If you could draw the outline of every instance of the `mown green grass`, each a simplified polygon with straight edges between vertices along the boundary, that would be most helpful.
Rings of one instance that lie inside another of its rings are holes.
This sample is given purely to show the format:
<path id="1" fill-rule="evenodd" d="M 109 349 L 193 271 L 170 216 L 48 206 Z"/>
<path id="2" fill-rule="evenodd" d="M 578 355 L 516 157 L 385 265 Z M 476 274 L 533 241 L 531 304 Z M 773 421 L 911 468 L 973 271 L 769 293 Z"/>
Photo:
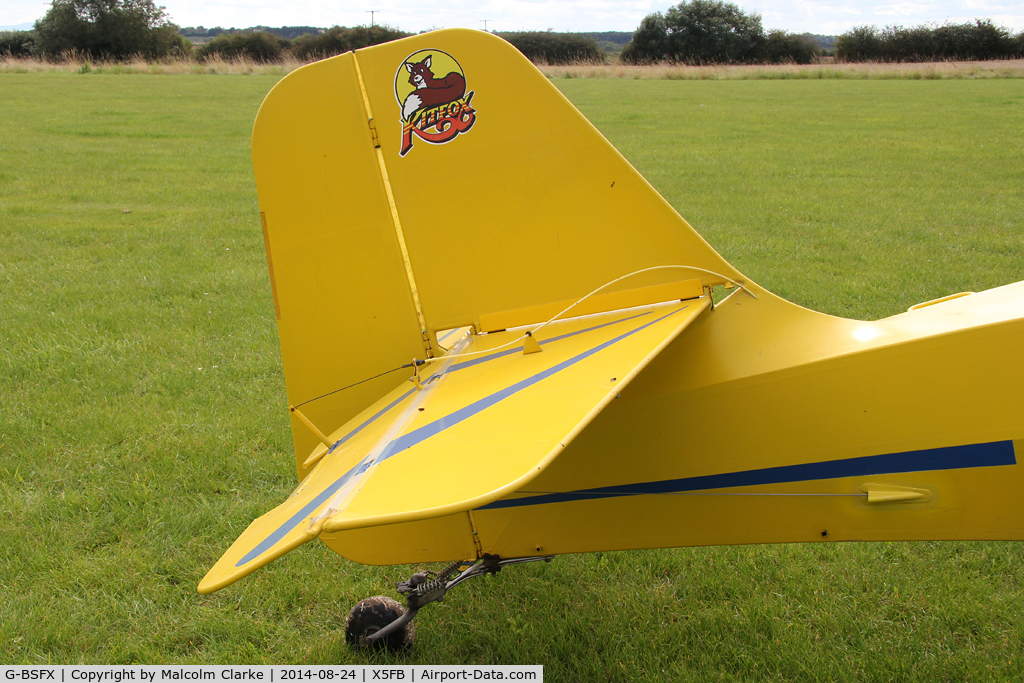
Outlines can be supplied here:
<path id="1" fill-rule="evenodd" d="M 1024 86 L 1016 81 L 939 82 L 935 81 L 679 83 L 570 80 L 560 84 L 564 91 L 658 189 L 727 259 L 756 281 L 788 299 L 832 314 L 875 318 L 900 312 L 915 303 L 962 290 L 980 290 L 1024 278 L 1024 143 Z"/>
<path id="2" fill-rule="evenodd" d="M 391 588 L 409 569 L 355 566 L 314 543 L 212 597 L 195 594 L 196 582 L 251 519 L 282 500 L 293 486 L 293 465 L 274 320 L 248 153 L 250 123 L 275 76 L 184 76 L 21 74 L 0 76 L 0 472 L 0 662 L 389 662 L 344 647 L 342 621 L 352 602 Z M 707 238 L 747 275 L 792 300 L 832 313 L 877 318 L 940 295 L 1024 279 L 1024 139 L 1024 81 L 683 82 L 565 80 L 556 83 Z M 543 663 L 549 680 L 1012 680 L 1024 677 L 1024 546 L 981 542 L 780 546 L 666 550 L 564 557 L 471 582 L 420 615 L 418 648 L 401 662 Z"/>

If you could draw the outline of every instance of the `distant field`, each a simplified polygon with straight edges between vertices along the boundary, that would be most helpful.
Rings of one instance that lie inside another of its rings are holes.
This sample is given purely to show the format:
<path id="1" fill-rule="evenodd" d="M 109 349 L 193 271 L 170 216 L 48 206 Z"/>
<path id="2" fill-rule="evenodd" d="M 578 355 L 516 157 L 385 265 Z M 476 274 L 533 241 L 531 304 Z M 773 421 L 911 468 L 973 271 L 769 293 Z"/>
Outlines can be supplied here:
<path id="1" fill-rule="evenodd" d="M 1024 59 L 1008 60 L 907 63 L 840 63 L 831 58 L 823 58 L 820 64 L 741 65 L 695 66 L 665 64 L 633 66 L 614 62 L 607 64 L 585 64 L 562 66 L 540 66 L 541 70 L 550 78 L 689 80 L 788 80 L 792 79 L 825 80 L 889 80 L 894 79 L 923 80 L 998 78 L 1024 78 Z"/>
<path id="2" fill-rule="evenodd" d="M 249 154 L 249 136 L 258 105 L 279 76 L 126 76 L 50 72 L 0 75 L 0 435 L 0 661 L 7 663 L 132 662 L 367 662 L 343 646 L 343 615 L 362 596 L 388 594 L 409 569 L 355 566 L 314 543 L 212 597 L 194 593 L 198 580 L 248 522 L 283 499 L 295 485 L 283 381 Z M 830 313 L 869 318 L 893 314 L 920 300 L 1024 279 L 1024 80 L 561 80 L 554 81 L 703 235 L 745 274 L 787 298 Z M 958 543 L 794 545 L 684 549 L 569 556 L 469 583 L 420 615 L 418 647 L 403 663 L 543 663 L 549 680 L 983 681 L 1024 679 L 1024 544 Z"/>

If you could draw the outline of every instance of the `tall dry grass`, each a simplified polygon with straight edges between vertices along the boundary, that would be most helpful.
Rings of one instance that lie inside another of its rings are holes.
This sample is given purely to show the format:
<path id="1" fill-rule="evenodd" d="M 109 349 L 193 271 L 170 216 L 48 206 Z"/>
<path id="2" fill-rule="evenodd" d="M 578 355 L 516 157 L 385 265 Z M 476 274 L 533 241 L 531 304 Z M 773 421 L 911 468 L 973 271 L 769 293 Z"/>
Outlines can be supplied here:
<path id="1" fill-rule="evenodd" d="M 1008 60 L 913 63 L 824 63 L 809 65 L 737 65 L 691 66 L 678 64 L 628 65 L 619 63 L 560 65 L 539 65 L 540 70 L 549 78 L 587 78 L 693 80 L 828 79 L 943 79 L 1024 78 L 1024 59 Z"/>
<path id="2" fill-rule="evenodd" d="M 639 65 L 582 63 L 567 65 L 537 64 L 538 68 L 549 78 L 688 80 L 849 79 L 945 79 L 1024 78 L 1024 59 L 1008 60 L 912 63 L 824 63 L 812 65 L 739 65 L 693 66 L 674 64 Z M 150 62 L 140 58 L 122 62 L 94 60 L 78 55 L 70 54 L 58 62 L 0 56 L 0 73 L 40 73 L 45 72 L 139 74 L 251 74 L 284 75 L 307 63 L 290 55 L 278 62 L 263 63 L 244 58 L 229 59 L 214 57 L 204 61 L 188 58 Z"/>
<path id="3" fill-rule="evenodd" d="M 140 57 L 125 62 L 97 60 L 72 54 L 56 61 L 48 61 L 0 56 L 0 74 L 21 73 L 92 73 L 125 74 L 189 74 L 284 75 L 307 63 L 289 56 L 280 61 L 264 63 L 245 58 L 227 59 L 218 56 L 201 61 L 192 58 L 152 61 L 148 61 Z"/>

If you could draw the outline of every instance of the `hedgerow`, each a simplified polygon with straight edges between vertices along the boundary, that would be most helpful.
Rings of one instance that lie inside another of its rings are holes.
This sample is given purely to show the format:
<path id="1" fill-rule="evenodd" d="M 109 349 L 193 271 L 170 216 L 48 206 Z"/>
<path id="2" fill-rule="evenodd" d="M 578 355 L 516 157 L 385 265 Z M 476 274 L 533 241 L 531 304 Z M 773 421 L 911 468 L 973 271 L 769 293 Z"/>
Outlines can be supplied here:
<path id="1" fill-rule="evenodd" d="M 250 59 L 258 63 L 276 62 L 282 58 L 284 50 L 290 46 L 290 42 L 266 32 L 259 31 L 246 33 L 222 34 L 194 50 L 195 56 L 202 61 L 214 56 L 227 59 Z"/>
<path id="2" fill-rule="evenodd" d="M 5 31 L 0 33 L 0 56 L 13 57 L 31 57 L 35 51 L 35 33 L 32 31 Z"/>
<path id="3" fill-rule="evenodd" d="M 550 64 L 567 64 L 583 62 L 604 62 L 604 54 L 594 38 L 577 34 L 533 31 L 534 32 L 500 32 L 495 34 L 513 45 L 531 61 Z"/>
<path id="4" fill-rule="evenodd" d="M 858 26 L 839 36 L 836 42 L 836 57 L 848 62 L 874 61 L 903 62 L 1006 59 L 1024 56 L 1024 31 L 1015 37 L 1008 29 L 996 25 L 987 18 L 961 24 L 927 25 L 912 27 L 889 26 L 882 29 L 872 26 Z"/>
<path id="5" fill-rule="evenodd" d="M 293 41 L 291 51 L 295 57 L 302 60 L 316 60 L 406 37 L 412 34 L 385 25 L 349 27 L 336 26 L 317 35 L 304 35 Z"/>

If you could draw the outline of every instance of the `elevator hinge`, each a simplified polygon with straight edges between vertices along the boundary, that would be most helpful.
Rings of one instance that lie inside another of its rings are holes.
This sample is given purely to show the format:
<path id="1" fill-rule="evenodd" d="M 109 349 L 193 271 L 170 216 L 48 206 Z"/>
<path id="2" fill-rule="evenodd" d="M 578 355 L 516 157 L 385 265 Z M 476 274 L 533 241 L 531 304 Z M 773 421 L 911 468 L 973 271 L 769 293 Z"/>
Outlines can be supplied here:
<path id="1" fill-rule="evenodd" d="M 374 148 L 380 149 L 380 145 L 377 131 L 373 119 L 368 119 L 368 123 L 371 135 L 371 138 Z"/>

